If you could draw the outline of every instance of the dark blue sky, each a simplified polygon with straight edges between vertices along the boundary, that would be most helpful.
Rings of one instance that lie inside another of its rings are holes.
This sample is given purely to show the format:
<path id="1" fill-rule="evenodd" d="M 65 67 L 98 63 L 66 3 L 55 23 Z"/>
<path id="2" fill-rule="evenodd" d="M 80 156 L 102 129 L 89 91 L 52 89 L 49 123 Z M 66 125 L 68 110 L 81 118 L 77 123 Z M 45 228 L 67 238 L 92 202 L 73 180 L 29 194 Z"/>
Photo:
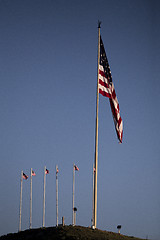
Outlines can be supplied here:
<path id="1" fill-rule="evenodd" d="M 92 209 L 92 166 L 94 159 L 94 153 L 96 98 L 98 29 L 97 25 L 98 19 L 102 21 L 101 33 L 105 48 L 112 72 L 112 76 L 120 106 L 121 115 L 124 123 L 124 133 L 123 144 L 119 145 L 115 130 L 108 100 L 100 95 L 99 110 L 99 158 L 98 181 L 98 228 L 117 232 L 116 225 L 121 224 L 123 234 L 158 240 L 160 236 L 159 224 L 160 220 L 160 169 L 159 126 L 160 80 L 159 64 L 160 60 L 159 1 L 140 0 L 130 1 L 94 1 L 28 0 L 0 0 L 0 137 L 0 160 L 1 166 L 0 183 L 0 235 L 18 231 L 19 215 L 20 181 L 20 174 L 22 169 L 28 176 L 31 168 L 37 173 L 33 180 L 33 228 L 42 227 L 43 183 L 43 171 L 45 164 L 51 173 L 47 175 L 46 196 L 46 226 L 56 225 L 55 173 L 55 164 L 59 165 L 59 217 L 65 216 L 65 224 L 72 224 L 72 166 L 75 162 L 81 170 L 76 175 L 76 195 L 75 204 L 78 208 L 77 217 L 77 224 L 87 226 L 91 225 Z M 29 179 L 23 182 L 22 230 L 29 229 L 29 202 L 30 184 Z"/>

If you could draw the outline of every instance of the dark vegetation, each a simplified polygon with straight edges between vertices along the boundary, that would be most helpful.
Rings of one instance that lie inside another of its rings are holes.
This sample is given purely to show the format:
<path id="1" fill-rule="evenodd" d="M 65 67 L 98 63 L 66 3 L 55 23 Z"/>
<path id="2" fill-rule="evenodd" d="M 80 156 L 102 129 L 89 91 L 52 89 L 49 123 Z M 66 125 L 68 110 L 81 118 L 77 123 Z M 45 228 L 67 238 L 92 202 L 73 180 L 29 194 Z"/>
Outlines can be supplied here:
<path id="1" fill-rule="evenodd" d="M 16 233 L 11 233 L 0 237 L 0 240 L 141 240 L 138 238 L 130 237 L 126 236 L 116 233 L 99 230 L 97 229 L 93 230 L 89 228 L 78 226 L 72 227 L 74 226 L 63 226 L 65 227 L 59 226 L 61 227 L 54 227 L 42 228 L 27 230 Z"/>

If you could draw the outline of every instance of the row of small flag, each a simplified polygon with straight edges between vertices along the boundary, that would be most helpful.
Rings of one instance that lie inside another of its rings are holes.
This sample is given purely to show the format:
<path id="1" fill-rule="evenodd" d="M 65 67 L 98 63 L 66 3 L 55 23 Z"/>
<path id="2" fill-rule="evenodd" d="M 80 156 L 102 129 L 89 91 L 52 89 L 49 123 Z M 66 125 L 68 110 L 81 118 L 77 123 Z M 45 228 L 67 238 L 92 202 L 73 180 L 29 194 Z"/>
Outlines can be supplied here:
<path id="1" fill-rule="evenodd" d="M 26 175 L 23 171 L 23 179 L 27 180 L 28 179 L 28 175 Z M 32 176 L 36 176 L 36 174 L 32 169 Z"/>
<path id="2" fill-rule="evenodd" d="M 28 175 L 26 175 L 23 171 L 23 179 L 27 180 L 28 179 Z M 74 164 L 74 169 L 75 171 L 79 171 L 79 168 L 75 165 Z M 32 169 L 32 176 L 36 176 L 36 174 Z M 45 174 L 49 174 L 49 170 L 47 169 L 46 168 Z M 56 169 L 56 175 L 59 171 L 58 167 L 57 166 Z"/>

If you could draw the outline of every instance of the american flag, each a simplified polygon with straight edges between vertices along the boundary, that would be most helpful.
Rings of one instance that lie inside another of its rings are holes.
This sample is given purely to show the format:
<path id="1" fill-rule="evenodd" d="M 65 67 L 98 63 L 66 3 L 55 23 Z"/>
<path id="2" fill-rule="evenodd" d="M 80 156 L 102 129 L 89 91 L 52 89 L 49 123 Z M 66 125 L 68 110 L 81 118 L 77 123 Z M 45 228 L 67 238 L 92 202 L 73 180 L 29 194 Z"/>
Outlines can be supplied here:
<path id="1" fill-rule="evenodd" d="M 74 164 L 74 169 L 77 171 L 79 171 L 79 168 L 75 165 Z"/>
<path id="2" fill-rule="evenodd" d="M 36 176 L 36 174 L 32 169 L 32 176 Z"/>
<path id="3" fill-rule="evenodd" d="M 119 105 L 118 100 L 116 96 L 114 85 L 113 85 L 111 72 L 107 57 L 105 51 L 102 39 L 100 36 L 100 54 L 99 73 L 99 93 L 100 93 L 104 96 L 109 98 L 111 108 L 114 122 L 117 135 L 118 138 L 120 143 L 122 143 L 123 131 L 123 124 L 122 119 L 120 115 Z"/>
<path id="4" fill-rule="evenodd" d="M 27 180 L 28 178 L 28 177 L 24 172 L 23 174 L 23 179 Z"/>

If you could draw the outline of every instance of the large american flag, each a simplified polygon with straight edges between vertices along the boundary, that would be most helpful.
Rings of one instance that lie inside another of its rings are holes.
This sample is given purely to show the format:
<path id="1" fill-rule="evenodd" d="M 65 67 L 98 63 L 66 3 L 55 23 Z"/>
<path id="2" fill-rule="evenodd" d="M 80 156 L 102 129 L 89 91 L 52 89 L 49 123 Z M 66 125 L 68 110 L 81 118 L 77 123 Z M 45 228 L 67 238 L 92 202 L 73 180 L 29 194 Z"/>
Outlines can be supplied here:
<path id="1" fill-rule="evenodd" d="M 119 105 L 118 100 L 116 96 L 115 90 L 113 85 L 111 72 L 108 61 L 105 51 L 103 43 L 101 36 L 100 37 L 100 53 L 99 72 L 99 93 L 100 93 L 104 96 L 109 98 L 111 108 L 114 122 L 117 135 L 118 138 L 120 143 L 122 143 L 123 131 L 123 124 L 122 119 L 120 115 Z"/>

